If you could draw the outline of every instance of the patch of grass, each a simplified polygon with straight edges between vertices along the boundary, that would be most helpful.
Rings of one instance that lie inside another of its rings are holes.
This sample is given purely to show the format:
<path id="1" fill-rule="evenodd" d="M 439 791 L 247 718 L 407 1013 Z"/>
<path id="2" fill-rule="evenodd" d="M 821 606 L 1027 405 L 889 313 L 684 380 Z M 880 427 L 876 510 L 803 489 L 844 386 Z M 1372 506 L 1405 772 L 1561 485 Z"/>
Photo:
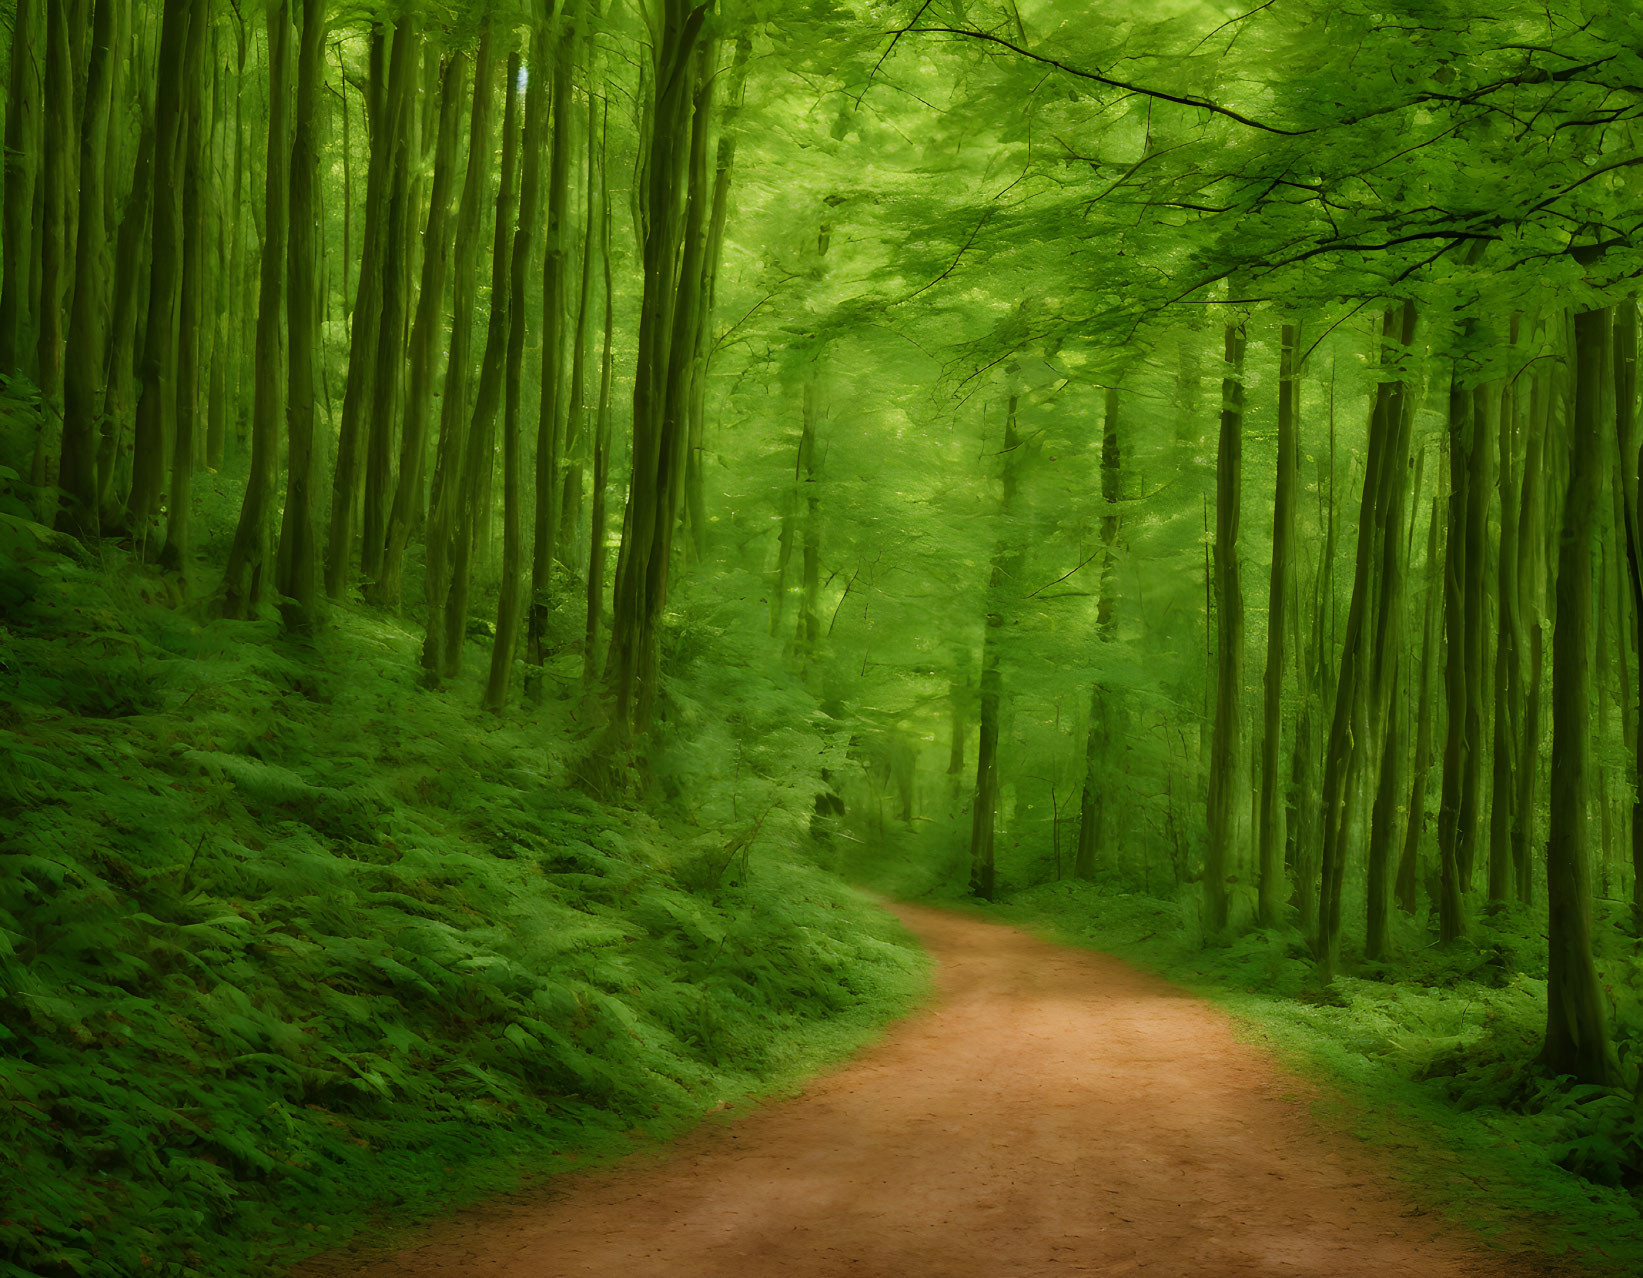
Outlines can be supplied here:
<path id="1" fill-rule="evenodd" d="M 560 1165 L 679 1131 L 725 1102 L 780 1087 L 858 1046 L 924 987 L 924 962 L 895 921 L 813 863 L 804 839 L 804 794 L 724 799 L 704 783 L 697 801 L 738 811 L 750 800 L 767 818 L 732 851 L 676 806 L 599 804 L 566 785 L 580 747 L 572 694 L 502 720 L 479 715 L 474 681 L 432 693 L 415 679 L 417 635 L 380 614 L 339 608 L 312 644 L 282 638 L 272 620 L 236 624 L 173 608 L 163 585 L 127 561 L 85 565 L 17 536 L 2 545 L 9 604 L 0 641 L 0 1148 L 0 1271 L 110 1278 L 268 1273 L 347 1237 L 367 1220 L 403 1221 Z"/>

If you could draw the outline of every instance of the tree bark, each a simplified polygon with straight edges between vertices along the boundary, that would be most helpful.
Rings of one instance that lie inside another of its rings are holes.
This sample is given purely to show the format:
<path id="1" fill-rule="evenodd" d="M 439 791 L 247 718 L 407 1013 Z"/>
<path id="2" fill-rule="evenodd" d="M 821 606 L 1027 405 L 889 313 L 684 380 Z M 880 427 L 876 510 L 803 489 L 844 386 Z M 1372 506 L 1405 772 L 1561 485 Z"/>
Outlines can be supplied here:
<path id="1" fill-rule="evenodd" d="M 421 501 L 429 419 L 433 400 L 435 355 L 443 327 L 445 283 L 450 254 L 448 225 L 462 103 L 466 88 L 467 58 L 460 51 L 447 59 L 440 75 L 438 126 L 428 212 L 423 238 L 423 257 L 418 299 L 409 352 L 410 364 L 397 483 L 387 521 L 384 553 L 371 598 L 380 605 L 397 608 L 401 596 L 404 558 Z"/>
<path id="2" fill-rule="evenodd" d="M 458 653 L 448 653 L 445 608 L 450 593 L 454 530 L 465 491 L 465 421 L 468 411 L 472 335 L 485 204 L 489 181 L 494 109 L 494 64 L 492 27 L 487 23 L 482 29 L 476 57 L 464 184 L 458 207 L 453 249 L 451 335 L 441 404 L 440 427 L 425 536 L 427 620 L 421 660 L 427 678 L 437 681 L 460 656 L 461 632 L 457 634 Z"/>
<path id="3" fill-rule="evenodd" d="M 1552 752 L 1549 836 L 1547 850 L 1548 940 L 1547 1030 L 1540 1061 L 1553 1073 L 1600 1085 L 1612 1083 L 1619 1074 L 1608 1034 L 1603 993 L 1592 956 L 1588 813 L 1590 671 L 1588 645 L 1592 603 L 1592 547 L 1599 491 L 1602 379 L 1610 318 L 1607 308 L 1578 313 L 1575 318 L 1576 379 L 1569 475 L 1560 541 L 1556 587 L 1556 622 L 1553 635 Z"/>
<path id="4" fill-rule="evenodd" d="M 142 357 L 139 363 L 140 390 L 136 412 L 132 488 L 129 503 L 129 529 L 140 544 L 145 542 L 161 504 L 166 482 L 169 434 L 164 402 L 176 357 L 173 331 L 178 299 L 178 277 L 182 240 L 179 169 L 183 111 L 182 100 L 183 64 L 189 24 L 201 0 L 166 0 L 156 70 L 154 196 L 152 217 L 149 291 Z"/>
<path id="5" fill-rule="evenodd" d="M 288 0 L 277 0 L 269 9 L 269 69 L 270 99 L 265 198 L 263 253 L 259 273 L 259 292 L 254 375 L 250 473 L 226 572 L 224 612 L 229 617 L 248 618 L 262 597 L 272 543 L 272 507 L 278 468 L 278 423 L 281 412 L 282 360 L 289 205 L 288 167 L 290 156 L 288 101 L 290 22 Z"/>
<path id="6" fill-rule="evenodd" d="M 1114 637 L 1116 598 L 1116 551 L 1121 493 L 1121 449 L 1118 429 L 1119 395 L 1117 387 L 1107 387 L 1104 398 L 1101 476 L 1101 490 L 1104 512 L 1100 522 L 1102 561 L 1097 604 L 1096 635 L 1099 644 L 1110 644 Z M 1092 681 L 1083 766 L 1079 826 L 1074 858 L 1074 875 L 1085 880 L 1094 876 L 1101 839 L 1103 807 L 1102 784 L 1102 758 L 1111 727 L 1111 707 L 1098 678 Z"/>
<path id="7" fill-rule="evenodd" d="M 969 894 L 987 902 L 996 899 L 995 825 L 999 791 L 998 744 L 1002 691 L 1001 649 L 1005 609 L 1005 592 L 1014 579 L 1017 555 L 1013 548 L 1014 532 L 1010 525 L 1016 499 L 1021 446 L 1016 423 L 1018 395 L 1010 393 L 1002 451 L 1002 473 L 999 512 L 988 585 L 980 681 L 980 711 L 975 794 L 972 804 Z"/>
<path id="8" fill-rule="evenodd" d="M 1278 430 L 1271 573 L 1268 598 L 1267 648 L 1263 687 L 1263 725 L 1259 807 L 1260 823 L 1258 858 L 1258 923 L 1267 929 L 1279 926 L 1284 898 L 1284 804 L 1279 782 L 1282 728 L 1282 691 L 1284 658 L 1285 606 L 1293 591 L 1293 550 L 1298 459 L 1297 436 L 1298 394 L 1296 358 L 1297 330 L 1293 324 L 1283 325 L 1280 338 Z"/>
<path id="9" fill-rule="evenodd" d="M 1206 934 L 1221 934 L 1229 924 L 1229 879 L 1234 868 L 1244 822 L 1239 820 L 1244 788 L 1243 697 L 1244 613 L 1238 546 L 1241 510 L 1242 435 L 1244 403 L 1243 368 L 1246 339 L 1243 323 L 1227 325 L 1217 464 L 1216 533 L 1214 545 L 1214 589 L 1216 646 L 1214 723 L 1210 756 L 1207 854 L 1203 880 Z"/>
<path id="10" fill-rule="evenodd" d="M 500 584 L 496 631 L 483 707 L 499 715 L 505 707 L 520 623 L 522 576 L 520 412 L 527 278 L 541 199 L 540 165 L 549 99 L 544 74 L 532 74 L 528 80 L 521 186 L 510 273 L 510 326 L 507 340 L 502 438 L 504 503 L 502 576 Z M 543 68 L 555 43 L 545 2 L 537 15 L 531 51 L 532 70 Z M 556 349 L 544 335 L 544 359 L 557 359 Z M 560 102 L 556 108 L 564 112 L 567 104 Z"/>
<path id="11" fill-rule="evenodd" d="M 289 341 L 286 411 L 288 434 L 287 483 L 277 562 L 277 592 L 286 626 L 300 632 L 312 632 L 318 623 L 321 600 L 315 503 L 320 485 L 319 451 L 315 439 L 315 383 L 314 350 L 317 344 L 319 265 L 318 245 L 319 101 L 323 86 L 326 21 L 324 0 L 302 0 L 302 25 L 298 51 L 295 126 L 291 150 L 288 203 L 290 228 L 287 258 Z"/>
<path id="12" fill-rule="evenodd" d="M 35 188 L 42 149 L 40 145 L 42 84 L 36 59 L 17 55 L 18 51 L 39 48 L 41 0 L 18 0 L 14 15 L 4 139 L 5 152 L 3 205 L 0 209 L 0 359 L 0 369 L 12 375 L 22 372 L 34 308 L 30 285 L 32 273 Z"/>
<path id="13" fill-rule="evenodd" d="M 105 289 L 104 256 L 106 235 L 104 167 L 115 65 L 120 54 L 115 48 L 115 0 L 97 0 L 90 39 L 87 80 L 80 137 L 80 188 L 75 271 L 67 339 L 63 437 L 60 476 L 65 502 L 60 514 L 60 527 L 85 537 L 99 532 L 99 436 L 97 415 L 102 406 L 100 393 L 106 358 L 104 320 Z"/>
<path id="14" fill-rule="evenodd" d="M 506 348 L 510 331 L 510 230 L 515 220 L 515 175 L 518 164 L 518 83 L 521 61 L 518 52 L 510 54 L 506 74 L 502 161 L 494 227 L 490 314 L 475 403 L 466 436 L 461 474 L 461 490 L 451 521 L 449 588 L 444 602 L 443 673 L 448 679 L 459 673 L 466 628 L 475 544 L 480 534 L 484 490 L 493 466 L 493 427 L 502 394 Z"/>

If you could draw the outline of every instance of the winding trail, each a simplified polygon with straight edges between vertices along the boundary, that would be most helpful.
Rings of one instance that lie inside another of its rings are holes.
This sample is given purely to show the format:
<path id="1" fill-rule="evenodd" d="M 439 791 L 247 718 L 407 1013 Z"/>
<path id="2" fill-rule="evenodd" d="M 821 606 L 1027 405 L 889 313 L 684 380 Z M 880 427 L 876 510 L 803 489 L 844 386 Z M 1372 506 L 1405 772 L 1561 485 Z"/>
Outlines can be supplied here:
<path id="1" fill-rule="evenodd" d="M 1306 1113 L 1307 1086 L 1257 1048 L 1236 1040 L 1226 1016 L 1180 990 L 1105 955 L 1053 945 L 1007 927 L 928 908 L 893 906 L 938 961 L 938 997 L 854 1061 L 815 1081 L 804 1094 L 726 1124 L 708 1124 L 652 1158 L 558 1178 L 550 1194 L 471 1212 L 432 1229 L 419 1244 L 385 1261 L 341 1263 L 303 1273 L 403 1278 L 466 1275 L 517 1278 L 1024 1278 L 1067 1274 L 1314 1278 L 1526 1278 L 1547 1269 L 1493 1258 L 1435 1217 L 1408 1208 L 1360 1150 L 1339 1150 Z"/>

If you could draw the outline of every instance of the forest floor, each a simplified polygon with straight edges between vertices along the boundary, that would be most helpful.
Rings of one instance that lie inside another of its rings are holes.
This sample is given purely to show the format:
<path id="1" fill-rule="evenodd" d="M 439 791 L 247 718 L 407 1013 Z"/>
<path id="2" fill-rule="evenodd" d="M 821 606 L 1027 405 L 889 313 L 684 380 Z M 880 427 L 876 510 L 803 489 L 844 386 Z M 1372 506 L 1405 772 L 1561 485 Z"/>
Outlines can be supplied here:
<path id="1" fill-rule="evenodd" d="M 1387 1170 L 1362 1146 L 1312 1117 L 1315 1087 L 1239 1036 L 1228 1016 L 1177 987 L 1101 953 L 1052 944 L 1010 927 L 923 906 L 892 906 L 937 960 L 936 996 L 871 1049 L 794 1096 L 735 1121 L 710 1123 L 660 1151 L 556 1179 L 551 1191 L 502 1200 L 442 1222 L 389 1259 L 355 1252 L 322 1258 L 296 1271 L 300 1276 L 621 1275 L 625 1278 L 836 1278 L 840 1275 L 961 1278 L 1064 1273 L 1429 1278 L 1548 1275 L 1562 1271 L 1540 1255 L 1504 1256 L 1400 1195 Z"/>

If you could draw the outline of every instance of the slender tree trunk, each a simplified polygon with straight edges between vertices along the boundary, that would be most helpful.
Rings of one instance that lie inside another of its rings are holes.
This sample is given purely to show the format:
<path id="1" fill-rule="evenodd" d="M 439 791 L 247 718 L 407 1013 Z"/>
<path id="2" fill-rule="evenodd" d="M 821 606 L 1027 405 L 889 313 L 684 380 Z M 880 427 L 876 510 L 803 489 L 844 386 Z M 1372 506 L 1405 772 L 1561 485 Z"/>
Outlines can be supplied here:
<path id="1" fill-rule="evenodd" d="M 587 366 L 590 326 L 592 315 L 594 268 L 598 254 L 596 240 L 597 231 L 595 177 L 599 135 L 594 123 L 593 96 L 590 92 L 586 125 L 586 145 L 582 186 L 584 193 L 582 252 L 572 344 L 570 383 L 561 461 L 565 472 L 559 505 L 557 558 L 568 566 L 583 560 L 578 551 L 586 440 L 588 435 Z M 592 41 L 585 43 L 591 59 Z M 593 67 L 587 67 L 591 84 Z"/>
<path id="2" fill-rule="evenodd" d="M 101 406 L 99 381 L 105 367 L 104 292 L 104 166 L 115 65 L 121 53 L 115 48 L 115 0 L 97 0 L 90 40 L 88 75 L 80 136 L 81 174 L 75 272 L 67 340 L 63 441 L 60 480 L 66 501 L 60 515 L 63 528 L 88 537 L 97 534 L 99 519 L 99 437 L 97 414 Z M 14 46 L 14 58 L 24 52 Z"/>
<path id="3" fill-rule="evenodd" d="M 1407 824 L 1396 878 L 1395 895 L 1399 908 L 1412 915 L 1417 911 L 1418 856 L 1425 825 L 1426 792 L 1432 757 L 1433 718 L 1432 675 L 1437 662 L 1437 649 L 1440 636 L 1440 615 L 1438 604 L 1443 590 L 1438 568 L 1443 483 L 1440 471 L 1434 496 L 1426 543 L 1425 600 L 1422 627 L 1421 664 L 1416 706 L 1417 728 Z"/>
<path id="4" fill-rule="evenodd" d="M 600 156 L 599 235 L 603 288 L 604 335 L 594 446 L 594 467 L 590 519 L 590 549 L 587 582 L 587 617 L 584 644 L 584 684 L 591 687 L 598 671 L 598 648 L 602 620 L 606 558 L 606 511 L 612 431 L 611 412 L 611 386 L 613 371 L 613 285 L 611 261 L 611 235 L 612 211 L 608 183 L 607 157 L 608 103 L 602 112 Z"/>
<path id="5" fill-rule="evenodd" d="M 648 140 L 642 247 L 643 283 L 635 382 L 632 474 L 612 601 L 612 638 L 607 676 L 613 686 L 618 737 L 623 741 L 647 730 L 658 677 L 659 624 L 666 599 L 683 445 L 677 434 L 683 406 L 669 401 L 678 384 L 671 350 L 678 329 L 698 319 L 701 246 L 690 247 L 692 224 L 699 238 L 703 212 L 691 209 L 692 175 L 701 170 L 711 109 L 710 82 L 698 92 L 705 61 L 701 45 L 705 8 L 692 8 L 683 0 L 664 0 L 653 80 L 656 90 Z M 682 284 L 695 279 L 687 297 Z"/>
<path id="6" fill-rule="evenodd" d="M 1110 645 L 1114 637 L 1116 597 L 1116 546 L 1121 495 L 1121 449 L 1118 428 L 1119 396 L 1117 387 L 1108 387 L 1104 399 L 1101 482 L 1104 511 L 1101 521 L 1102 562 L 1097 609 L 1097 642 Z M 1080 818 L 1074 861 L 1074 875 L 1087 880 L 1094 875 L 1101 840 L 1103 756 L 1111 725 L 1111 707 L 1103 692 L 1099 678 L 1092 681 L 1080 801 Z"/>
<path id="7" fill-rule="evenodd" d="M 18 0 L 14 15 L 4 139 L 4 191 L 0 219 L 0 369 L 12 375 L 25 371 L 25 353 L 29 344 L 28 328 L 34 313 L 30 285 L 32 273 L 35 188 L 42 149 L 40 144 L 42 86 L 39 60 L 18 53 L 39 48 L 41 0 Z"/>
<path id="8" fill-rule="evenodd" d="M 995 827 L 999 790 L 998 743 L 1002 693 L 1001 647 L 1007 588 L 1011 585 L 1018 556 L 1013 548 L 1014 532 L 1010 525 L 1016 498 L 1021 447 L 1016 422 L 1018 395 L 1010 393 L 1002 453 L 1002 475 L 998 530 L 995 539 L 988 585 L 980 684 L 980 709 L 975 796 L 972 805 L 969 894 L 985 901 L 996 899 Z"/>
<path id="9" fill-rule="evenodd" d="M 535 526 L 533 539 L 527 633 L 527 660 L 534 668 L 543 665 L 551 577 L 558 537 L 561 447 L 568 402 L 563 376 L 564 314 L 571 236 L 568 210 L 570 161 L 572 153 L 571 127 L 575 111 L 571 75 L 581 14 L 579 10 L 573 25 L 561 28 L 557 14 L 550 44 L 544 45 L 541 62 L 545 65 L 551 52 L 553 71 L 552 150 L 548 184 L 546 236 L 542 280 L 542 369 L 536 452 Z"/>
<path id="10" fill-rule="evenodd" d="M 133 407 L 138 312 L 143 300 L 144 250 L 148 237 L 153 188 L 154 119 L 151 111 L 145 111 L 135 163 L 133 184 L 120 225 L 114 257 L 112 312 L 108 330 L 107 383 L 103 400 L 104 424 L 98 460 L 100 523 L 105 532 L 114 530 L 121 521 L 129 480 L 131 448 L 127 432 Z"/>
<path id="11" fill-rule="evenodd" d="M 42 408 L 30 478 L 39 495 L 38 515 L 45 523 L 54 521 L 55 445 L 64 409 L 64 303 L 75 263 L 71 205 L 73 194 L 72 156 L 75 149 L 74 70 L 68 0 L 45 0 L 46 22 L 43 83 L 43 158 L 41 164 L 41 218 L 36 231 L 41 278 L 37 317 L 37 337 L 33 376 L 40 391 Z"/>
<path id="12" fill-rule="evenodd" d="M 290 21 L 288 0 L 276 0 L 269 11 L 269 68 L 270 100 L 264 219 L 264 243 L 260 273 L 253 393 L 251 469 L 226 572 L 224 611 L 230 617 L 249 617 L 263 595 L 265 573 L 270 570 L 274 494 L 278 476 L 278 424 L 281 412 L 282 359 L 289 204 L 288 166 L 291 154 L 288 122 Z"/>
<path id="13" fill-rule="evenodd" d="M 1546 570 L 1548 538 L 1545 496 L 1549 480 L 1546 474 L 1552 393 L 1549 378 L 1541 373 L 1532 382 L 1518 533 L 1519 603 L 1527 631 L 1528 671 L 1525 681 L 1521 733 L 1516 753 L 1513 847 L 1514 895 L 1519 902 L 1527 906 L 1533 899 L 1536 816 L 1536 791 L 1541 751 L 1541 691 L 1543 680 L 1543 626 L 1546 616 Z"/>
<path id="14" fill-rule="evenodd" d="M 189 23 L 201 0 L 166 0 L 156 72 L 154 194 L 148 306 L 139 368 L 140 390 L 136 412 L 132 488 L 129 504 L 129 529 L 141 544 L 146 541 L 165 489 L 169 433 L 164 402 L 176 357 L 173 335 L 178 299 L 178 277 L 182 238 L 180 192 L 183 66 Z"/>
<path id="15" fill-rule="evenodd" d="M 520 623 L 522 577 L 520 407 L 525 328 L 525 299 L 533 239 L 541 202 L 540 161 L 547 132 L 545 118 L 549 103 L 545 76 L 533 73 L 528 82 L 521 185 L 517 225 L 512 244 L 510 322 L 506 353 L 505 394 L 502 429 L 504 490 L 503 557 L 495 640 L 483 706 L 498 715 L 505 707 Z M 543 68 L 556 41 L 548 29 L 549 14 L 539 11 L 531 52 L 532 68 Z M 557 360 L 556 344 L 544 337 L 544 359 Z M 563 100 L 555 105 L 561 113 L 569 107 Z M 550 238 L 554 232 L 550 214 Z"/>
<path id="16" fill-rule="evenodd" d="M 451 334 L 441 406 L 440 432 L 430 493 L 426 536 L 426 593 L 428 612 L 421 662 L 429 680 L 436 680 L 460 659 L 461 631 L 456 635 L 457 653 L 448 653 L 445 607 L 450 593 L 453 538 L 461 503 L 467 490 L 464 476 L 465 432 L 477 279 L 492 148 L 494 81 L 491 25 L 484 25 L 476 58 L 464 184 L 458 207 L 453 249 Z"/>
<path id="17" fill-rule="evenodd" d="M 467 55 L 458 53 L 449 57 L 441 71 L 437 138 L 427 220 L 423 237 L 423 257 L 417 309 L 409 350 L 410 366 L 397 483 L 388 517 L 384 555 L 373 593 L 374 602 L 396 608 L 401 596 L 404 558 L 420 503 L 429 418 L 432 406 L 436 349 L 443 330 L 445 281 L 450 254 L 449 213 L 454 181 L 462 100 L 466 90 Z"/>
<path id="18" fill-rule="evenodd" d="M 203 165 L 207 158 L 208 123 L 205 117 L 204 60 L 209 28 L 209 0 L 197 0 L 185 50 L 184 73 L 186 97 L 179 137 L 182 152 L 184 217 L 179 294 L 171 486 L 168 499 L 166 540 L 159 559 L 162 568 L 181 574 L 185 585 L 188 571 L 192 520 L 192 480 L 198 461 L 198 429 L 200 402 L 201 307 L 206 223 L 203 213 Z"/>
<path id="19" fill-rule="evenodd" d="M 1493 757 L 1489 835 L 1488 892 L 1490 902 L 1503 903 L 1513 896 L 1513 832 L 1518 822 L 1516 803 L 1517 749 L 1521 731 L 1520 716 L 1523 698 L 1521 657 L 1522 629 L 1519 605 L 1518 528 L 1520 490 L 1513 477 L 1516 443 L 1517 412 L 1514 379 L 1507 379 L 1501 394 L 1498 443 L 1501 516 L 1498 571 L 1499 637 L 1495 662 Z M 1518 319 L 1512 318 L 1512 346 L 1518 345 Z"/>
<path id="20" fill-rule="evenodd" d="M 1297 436 L 1298 395 L 1296 359 L 1297 331 L 1293 324 L 1283 325 L 1280 340 L 1278 431 L 1272 559 L 1268 600 L 1267 649 L 1263 689 L 1263 726 L 1260 783 L 1260 838 L 1258 854 L 1258 922 L 1267 929 L 1279 926 L 1284 898 L 1284 806 L 1278 778 L 1281 754 L 1285 605 L 1293 592 L 1293 550 L 1298 459 Z"/>
<path id="21" fill-rule="evenodd" d="M 1583 311 L 1575 316 L 1576 383 L 1570 469 L 1560 542 L 1556 590 L 1556 623 L 1553 636 L 1553 729 L 1550 824 L 1547 854 L 1548 942 L 1547 1030 L 1541 1061 L 1552 1073 L 1602 1085 L 1614 1081 L 1618 1072 L 1606 1022 L 1604 999 L 1592 955 L 1587 787 L 1590 764 L 1588 640 L 1592 605 L 1592 549 L 1601 462 L 1601 405 L 1605 347 L 1609 337 L 1609 310 Z"/>
<path id="22" fill-rule="evenodd" d="M 1214 546 L 1215 618 L 1216 622 L 1215 711 L 1211 750 L 1207 856 L 1204 872 L 1205 932 L 1212 935 L 1224 931 L 1229 921 L 1229 879 L 1233 871 L 1245 822 L 1239 820 L 1244 785 L 1243 700 L 1244 612 L 1238 554 L 1241 496 L 1245 334 L 1242 323 L 1227 326 L 1217 466 L 1216 534 Z"/>
<path id="23" fill-rule="evenodd" d="M 1440 883 L 1440 939 L 1445 943 L 1457 939 L 1465 930 L 1462 899 L 1467 861 L 1463 848 L 1471 846 L 1476 834 L 1465 829 L 1466 821 L 1476 813 L 1463 799 L 1471 773 L 1470 757 L 1476 740 L 1467 736 L 1473 683 L 1478 673 L 1468 669 L 1471 648 L 1468 621 L 1469 584 L 1472 572 L 1471 507 L 1485 497 L 1473 496 L 1474 451 L 1480 446 L 1474 412 L 1474 395 L 1460 385 L 1457 373 L 1453 376 L 1449 395 L 1450 433 L 1450 492 L 1444 579 L 1446 649 L 1445 674 L 1447 720 L 1443 767 L 1443 786 L 1439 817 Z"/>
<path id="24" fill-rule="evenodd" d="M 707 232 L 702 289 L 704 321 L 699 328 L 693 388 L 690 409 L 690 437 L 687 454 L 685 522 L 690 535 L 688 545 L 698 560 L 707 554 L 707 521 L 703 477 L 705 441 L 705 383 L 712 352 L 711 324 L 705 322 L 713 315 L 738 139 L 735 124 L 742 109 L 752 41 L 745 32 L 737 38 L 728 69 L 720 70 L 727 82 L 715 159 L 712 200 Z"/>
<path id="25" fill-rule="evenodd" d="M 516 51 L 508 60 L 503 127 L 502 163 L 494 229 L 490 314 L 475 403 L 466 436 L 461 475 L 461 491 L 451 521 L 450 584 L 444 604 L 443 673 L 449 679 L 459 672 L 466 629 L 475 544 L 482 531 L 483 492 L 494 464 L 492 430 L 502 395 L 506 348 L 510 332 L 510 228 L 514 226 L 515 184 L 519 145 L 518 113 L 520 57 Z"/>
<path id="26" fill-rule="evenodd" d="M 1384 381 L 1376 388 L 1363 490 L 1352 594 L 1343 639 L 1339 676 L 1325 756 L 1322 823 L 1323 833 L 1316 956 L 1323 980 L 1331 979 L 1338 963 L 1343 885 L 1363 775 L 1380 758 L 1382 705 L 1390 705 L 1389 690 L 1395 694 L 1395 655 L 1401 625 L 1395 607 L 1389 609 L 1386 586 L 1389 556 L 1394 561 L 1403 541 L 1401 510 L 1406 481 L 1408 432 L 1404 417 L 1404 391 L 1402 381 Z M 1382 364 L 1395 360 L 1393 346 L 1406 351 L 1413 341 L 1414 306 L 1406 305 L 1401 312 L 1388 309 L 1382 327 Z"/>
<path id="27" fill-rule="evenodd" d="M 380 109 L 371 111 L 367 94 L 367 120 L 373 127 L 367 178 L 366 210 L 361 262 L 349 344 L 349 358 L 332 492 L 325 566 L 325 590 L 332 599 L 341 599 L 350 582 L 356 513 L 363 476 L 362 455 L 366 453 L 369 425 L 364 419 L 367 404 L 374 404 L 378 344 L 383 332 L 381 310 L 385 282 L 386 234 L 393 151 L 391 131 L 382 125 Z M 387 32 L 379 23 L 372 33 L 372 93 L 383 95 L 382 69 L 386 59 Z"/>
<path id="28" fill-rule="evenodd" d="M 375 128 L 386 151 L 379 248 L 380 288 L 370 414 L 365 427 L 365 467 L 363 493 L 361 572 L 369 583 L 376 583 L 381 573 L 394 480 L 395 430 L 402 402 L 407 275 L 412 248 L 410 205 L 411 168 L 413 163 L 412 120 L 417 95 L 422 38 L 415 20 L 407 14 L 396 23 L 388 79 Z"/>
<path id="29" fill-rule="evenodd" d="M 318 622 L 321 599 L 315 502 L 319 494 L 320 460 L 315 438 L 315 384 L 314 349 L 317 344 L 319 265 L 318 245 L 319 115 L 324 72 L 325 0 L 302 0 L 302 28 L 298 49 L 295 127 L 292 141 L 289 186 L 289 247 L 287 261 L 289 327 L 290 338 L 286 404 L 289 443 L 286 492 L 277 563 L 277 591 L 286 625 L 300 632 L 312 632 Z"/>
<path id="30" fill-rule="evenodd" d="M 1410 482 L 1408 478 L 1413 409 L 1401 380 L 1390 385 L 1382 427 L 1393 436 L 1381 492 L 1382 508 L 1378 515 L 1379 563 L 1374 582 L 1376 621 L 1372 657 L 1370 718 L 1378 770 L 1367 852 L 1366 956 L 1373 961 L 1385 958 L 1389 949 L 1393 854 L 1402 842 L 1407 758 L 1404 726 L 1397 716 L 1402 703 L 1402 656 L 1409 543 L 1405 528 Z M 1388 335 L 1397 337 L 1399 353 L 1408 351 L 1414 339 L 1415 313 L 1413 302 L 1405 303 L 1397 333 L 1389 314 Z M 1336 914 L 1342 873 L 1337 873 L 1330 908 Z"/>

